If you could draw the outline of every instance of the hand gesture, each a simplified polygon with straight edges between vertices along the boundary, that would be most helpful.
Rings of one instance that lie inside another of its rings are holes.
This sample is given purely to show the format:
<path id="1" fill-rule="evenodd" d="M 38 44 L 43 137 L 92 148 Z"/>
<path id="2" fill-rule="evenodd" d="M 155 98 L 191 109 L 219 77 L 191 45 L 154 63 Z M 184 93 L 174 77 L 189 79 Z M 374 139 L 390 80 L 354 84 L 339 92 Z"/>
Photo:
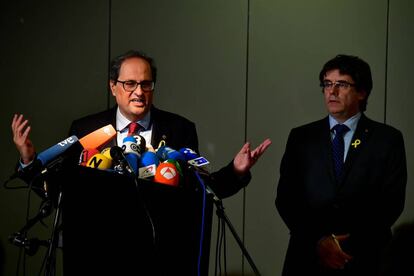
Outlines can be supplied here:
<path id="1" fill-rule="evenodd" d="M 22 114 L 14 114 L 11 126 L 13 135 L 13 141 L 16 147 L 20 154 L 22 162 L 26 164 L 30 162 L 34 159 L 35 153 L 35 149 L 32 142 L 29 138 L 29 134 L 31 129 L 30 125 L 28 125 L 28 120 L 24 118 Z"/>
<path id="2" fill-rule="evenodd" d="M 270 145 L 271 144 L 271 140 L 269 139 L 265 139 L 261 144 L 252 151 L 250 149 L 250 142 L 246 142 L 238 153 L 235 157 L 233 163 L 236 174 L 241 175 L 241 176 L 246 174 L 254 165 Z"/>

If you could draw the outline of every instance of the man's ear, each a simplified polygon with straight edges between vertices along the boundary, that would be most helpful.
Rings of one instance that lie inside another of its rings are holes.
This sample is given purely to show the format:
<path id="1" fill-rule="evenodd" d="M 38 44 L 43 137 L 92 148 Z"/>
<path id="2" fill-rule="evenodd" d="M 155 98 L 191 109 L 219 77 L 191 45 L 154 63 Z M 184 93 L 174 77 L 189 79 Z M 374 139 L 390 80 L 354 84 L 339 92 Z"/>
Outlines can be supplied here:
<path id="1" fill-rule="evenodd" d="M 117 95 L 115 93 L 116 83 L 114 81 L 110 80 L 109 82 L 109 86 L 111 90 L 113 96 Z"/>
<path id="2" fill-rule="evenodd" d="M 366 99 L 367 95 L 366 91 L 364 90 L 360 90 L 359 92 L 358 90 L 359 100 L 363 100 Z"/>

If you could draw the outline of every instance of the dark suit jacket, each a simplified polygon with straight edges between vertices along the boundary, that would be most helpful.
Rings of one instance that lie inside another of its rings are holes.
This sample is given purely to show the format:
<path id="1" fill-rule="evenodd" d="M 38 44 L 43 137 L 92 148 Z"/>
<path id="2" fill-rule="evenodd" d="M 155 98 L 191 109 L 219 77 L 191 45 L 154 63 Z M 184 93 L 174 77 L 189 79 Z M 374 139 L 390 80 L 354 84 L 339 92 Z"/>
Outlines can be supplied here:
<path id="1" fill-rule="evenodd" d="M 171 222 L 164 225 L 168 221 L 164 216 L 162 222 L 158 217 L 158 210 L 167 209 L 182 208 L 183 202 L 176 202 L 174 206 L 159 206 L 150 210 L 152 228 L 146 220 L 141 220 L 138 228 L 125 229 L 126 233 L 132 230 L 132 237 L 138 237 L 136 242 L 128 242 L 132 245 L 137 243 L 133 253 L 125 255 L 122 250 L 115 254 L 111 253 L 101 256 L 104 260 L 108 260 L 107 255 L 117 259 L 106 262 L 113 264 L 122 264 L 117 266 L 123 271 L 129 269 L 141 271 L 138 275 L 197 275 L 197 254 L 189 254 L 189 244 L 198 244 L 198 233 L 191 233 L 186 239 L 186 245 L 176 244 L 183 239 L 182 234 L 177 232 L 180 227 L 173 225 L 180 222 L 181 217 L 174 219 L 174 214 L 172 215 Z M 164 140 L 167 146 L 177 150 L 186 147 L 190 148 L 198 152 L 198 142 L 195 124 L 184 117 L 152 107 L 151 112 L 152 135 L 151 144 L 156 148 L 160 141 Z M 222 198 L 233 195 L 243 187 L 247 185 L 251 178 L 250 173 L 245 178 L 240 178 L 234 173 L 232 161 L 227 166 L 212 174 L 205 182 L 215 191 L 216 195 Z M 71 124 L 70 135 L 75 135 L 80 138 L 108 124 L 116 125 L 116 105 L 114 108 L 76 120 Z M 177 240 L 165 240 L 169 236 L 174 236 Z M 99 246 L 99 251 L 110 250 L 110 244 L 105 250 Z M 143 213 L 140 217 L 146 217 L 149 213 Z M 194 220 L 194 217 L 190 216 L 186 219 Z M 154 237 L 155 232 L 155 242 L 148 237 Z M 181 254 L 179 247 L 185 250 Z M 186 223 L 192 225 L 195 221 Z M 116 226 L 114 232 L 119 231 Z M 106 272 L 107 265 L 102 272 Z M 210 233 L 205 236 L 210 238 Z M 193 209 L 195 205 L 189 205 Z M 206 242 L 204 246 L 210 246 Z M 114 244 L 114 248 L 120 245 Z M 173 199 L 167 202 L 174 202 Z M 140 207 L 138 212 L 142 212 Z M 124 234 L 124 238 L 129 236 Z M 129 260 L 132 256 L 133 260 Z"/>
<path id="2" fill-rule="evenodd" d="M 331 153 L 331 140 L 328 117 L 318 121 L 293 129 L 290 133 L 284 155 L 282 159 L 276 201 L 276 207 L 290 231 L 290 240 L 284 266 L 283 275 L 315 275 L 319 270 L 316 257 L 316 243 L 325 235 L 350 233 L 349 242 L 341 246 L 354 258 L 339 275 L 374 275 L 382 250 L 391 237 L 391 227 L 403 210 L 405 198 L 405 189 L 407 178 L 405 150 L 402 134 L 394 128 L 371 120 L 362 114 L 352 140 L 345 163 L 345 175 L 341 183 L 336 183 Z M 325 275 L 338 275 L 329 272 Z"/>
<path id="3" fill-rule="evenodd" d="M 177 150 L 187 147 L 199 152 L 198 147 L 198 139 L 195 124 L 189 120 L 179 115 L 165 111 L 152 107 L 151 112 L 152 135 L 151 144 L 156 148 L 161 140 L 165 140 L 167 146 Z M 233 170 L 233 162 L 232 162 L 218 171 L 211 174 L 209 185 L 220 198 L 228 197 L 234 194 L 247 185 L 251 178 L 250 172 L 247 176 L 241 178 L 236 175 Z M 116 128 L 116 112 L 117 108 L 116 106 L 111 109 L 84 117 L 73 122 L 70 129 L 70 135 L 75 135 L 80 138 L 106 125 L 111 124 Z"/>

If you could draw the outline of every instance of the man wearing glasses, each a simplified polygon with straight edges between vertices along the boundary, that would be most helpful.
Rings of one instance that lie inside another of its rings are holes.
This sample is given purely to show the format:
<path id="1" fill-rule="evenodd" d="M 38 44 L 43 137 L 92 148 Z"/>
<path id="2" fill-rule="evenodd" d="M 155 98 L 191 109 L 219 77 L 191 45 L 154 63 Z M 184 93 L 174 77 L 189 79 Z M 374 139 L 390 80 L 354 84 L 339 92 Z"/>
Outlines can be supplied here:
<path id="1" fill-rule="evenodd" d="M 138 50 L 131 50 L 111 60 L 109 84 L 112 94 L 115 98 L 117 105 L 111 109 L 76 120 L 71 124 L 70 135 L 82 137 L 108 124 L 112 124 L 117 131 L 117 138 L 114 144 L 122 145 L 124 139 L 128 134 L 128 127 L 131 122 L 136 122 L 140 127 L 138 133 L 144 137 L 155 149 L 163 139 L 168 147 L 178 150 L 182 148 L 190 148 L 198 153 L 198 139 L 194 123 L 179 115 L 161 110 L 153 106 L 153 98 L 157 72 L 153 59 Z M 271 143 L 267 138 L 263 143 L 253 150 L 250 150 L 250 143 L 246 143 L 227 166 L 212 174 L 212 178 L 216 180 L 212 187 L 218 196 L 223 198 L 234 194 L 250 182 L 250 169 Z M 30 127 L 22 115 L 15 115 L 12 123 L 13 139 L 20 154 L 22 163 L 30 163 L 35 158 L 35 150 L 29 138 Z"/>
<path id="2" fill-rule="evenodd" d="M 298 275 L 377 275 L 379 270 L 381 255 L 392 234 L 391 227 L 400 215 L 404 207 L 407 173 L 405 151 L 403 137 L 400 131 L 390 126 L 369 119 L 364 114 L 372 87 L 372 79 L 369 65 L 357 56 L 338 55 L 326 63 L 319 74 L 319 78 L 326 107 L 329 115 L 322 119 L 291 130 L 281 164 L 276 200 L 276 208 L 290 231 L 290 238 L 283 270 L 283 276 Z"/>
<path id="3" fill-rule="evenodd" d="M 117 137 L 113 144 L 122 145 L 125 137 L 127 137 L 130 123 L 138 123 L 139 127 L 138 134 L 144 137 L 146 142 L 157 148 L 161 141 L 165 141 L 165 145 L 176 150 L 189 148 L 198 153 L 198 141 L 195 124 L 189 120 L 179 115 L 158 109 L 153 104 L 154 89 L 157 75 L 157 71 L 152 59 L 140 51 L 132 50 L 113 59 L 110 66 L 110 77 L 109 84 L 112 94 L 115 98 L 117 105 L 108 110 L 76 120 L 71 124 L 70 134 L 79 137 L 83 137 L 95 130 L 112 123 L 117 132 Z M 270 145 L 271 141 L 267 139 L 254 150 L 250 150 L 250 142 L 245 144 L 229 164 L 218 171 L 211 174 L 209 184 L 218 197 L 223 198 L 231 196 L 247 185 L 251 178 L 250 169 Z M 21 156 L 21 161 L 26 164 L 34 160 L 35 150 L 29 138 L 30 127 L 22 115 L 15 115 L 12 123 L 13 139 Z M 136 260 L 138 269 L 168 270 L 172 268 L 157 266 L 143 260 Z M 170 257 L 175 261 L 180 255 Z M 173 224 L 167 227 L 175 227 Z M 192 266 L 186 269 L 192 270 Z"/>

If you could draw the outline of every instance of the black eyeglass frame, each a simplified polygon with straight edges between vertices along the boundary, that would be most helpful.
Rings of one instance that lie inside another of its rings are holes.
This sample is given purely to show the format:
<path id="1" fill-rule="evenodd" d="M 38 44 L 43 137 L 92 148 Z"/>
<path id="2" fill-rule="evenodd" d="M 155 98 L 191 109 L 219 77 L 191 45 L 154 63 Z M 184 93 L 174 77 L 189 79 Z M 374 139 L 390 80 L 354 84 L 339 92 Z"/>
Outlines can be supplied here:
<path id="1" fill-rule="evenodd" d="M 336 88 L 341 89 L 347 89 L 350 87 L 355 87 L 356 85 L 355 83 L 351 83 L 347 81 L 342 80 L 333 82 L 332 81 L 324 80 L 324 81 L 320 83 L 320 87 L 321 87 L 325 90 Z"/>
<path id="2" fill-rule="evenodd" d="M 144 80 L 140 82 L 139 82 L 132 80 L 120 81 L 122 80 L 116 80 L 117 83 L 121 83 L 125 91 L 133 93 L 131 92 L 133 92 L 140 86 L 143 91 L 146 92 L 151 92 L 154 90 L 155 86 L 155 82 L 151 80 Z M 126 88 L 126 84 L 129 85 L 133 85 L 133 88 Z"/>

